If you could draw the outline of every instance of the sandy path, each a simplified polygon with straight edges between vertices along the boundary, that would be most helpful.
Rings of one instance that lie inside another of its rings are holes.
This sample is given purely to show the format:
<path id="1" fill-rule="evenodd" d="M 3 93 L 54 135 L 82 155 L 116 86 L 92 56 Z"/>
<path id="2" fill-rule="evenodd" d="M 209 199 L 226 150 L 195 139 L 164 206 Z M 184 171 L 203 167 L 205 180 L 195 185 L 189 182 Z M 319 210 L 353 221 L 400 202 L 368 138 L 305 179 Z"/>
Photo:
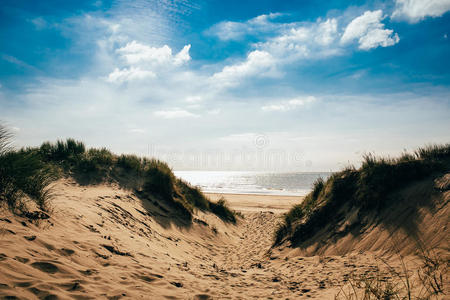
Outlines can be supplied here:
<path id="1" fill-rule="evenodd" d="M 276 226 L 280 220 L 280 215 L 272 212 L 244 212 L 244 219 L 240 221 L 238 234 L 232 242 L 217 249 L 212 261 L 216 269 L 215 275 L 210 277 L 216 280 L 211 283 L 211 295 L 218 299 L 306 299 L 310 298 L 321 299 L 333 299 L 350 274 L 362 274 L 369 271 L 375 271 L 378 267 L 373 264 L 374 254 L 362 254 L 346 256 L 310 257 L 299 257 L 295 250 L 279 251 L 274 252 L 269 251 L 272 244 L 272 235 Z"/>

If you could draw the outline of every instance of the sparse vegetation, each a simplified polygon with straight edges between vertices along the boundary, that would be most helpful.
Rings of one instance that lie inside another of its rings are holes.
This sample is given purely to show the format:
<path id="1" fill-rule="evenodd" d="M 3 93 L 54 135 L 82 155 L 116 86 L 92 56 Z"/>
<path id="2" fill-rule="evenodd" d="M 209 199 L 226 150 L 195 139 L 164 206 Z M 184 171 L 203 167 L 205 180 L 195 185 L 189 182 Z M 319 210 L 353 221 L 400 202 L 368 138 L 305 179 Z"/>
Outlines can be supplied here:
<path id="1" fill-rule="evenodd" d="M 385 260 L 380 259 L 385 270 L 383 273 L 378 267 L 374 273 L 352 274 L 348 279 L 348 284 L 343 287 L 335 297 L 336 300 L 360 300 L 380 299 L 387 300 L 394 299 L 421 300 L 444 299 L 447 294 L 446 288 L 449 265 L 449 261 L 436 254 L 429 251 L 421 251 L 420 264 L 418 265 L 416 274 L 407 264 L 407 263 L 397 250 L 400 262 L 399 271 Z"/>
<path id="2" fill-rule="evenodd" d="M 211 212 L 212 212 L 218 216 L 223 220 L 233 223 L 236 223 L 236 219 L 235 214 L 232 210 L 229 209 L 224 198 L 222 196 L 216 203 L 212 202 L 210 202 L 210 208 Z"/>
<path id="3" fill-rule="evenodd" d="M 419 180 L 434 173 L 439 174 L 449 170 L 450 162 L 450 144 L 444 145 L 432 145 L 418 149 L 413 154 L 405 153 L 398 158 L 387 158 L 377 157 L 371 154 L 364 155 L 362 164 L 360 168 L 348 167 L 341 171 L 332 174 L 325 183 L 321 178 L 314 183 L 312 191 L 307 195 L 302 203 L 295 206 L 285 215 L 283 223 L 278 228 L 274 236 L 275 244 L 279 244 L 286 239 L 290 240 L 293 244 L 297 244 L 310 238 L 325 226 L 330 224 L 330 220 L 336 219 L 336 212 L 345 205 L 349 207 L 357 207 L 361 213 L 372 211 L 377 211 L 387 208 L 393 203 L 389 195 L 396 190 L 415 180 Z"/>

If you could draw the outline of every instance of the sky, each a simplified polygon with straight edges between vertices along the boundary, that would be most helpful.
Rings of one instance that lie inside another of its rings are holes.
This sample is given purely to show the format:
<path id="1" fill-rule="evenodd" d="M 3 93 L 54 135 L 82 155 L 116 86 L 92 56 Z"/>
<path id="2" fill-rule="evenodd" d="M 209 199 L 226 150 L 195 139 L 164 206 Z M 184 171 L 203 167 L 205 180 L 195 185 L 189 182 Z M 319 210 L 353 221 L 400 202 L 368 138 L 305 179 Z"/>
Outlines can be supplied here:
<path id="1" fill-rule="evenodd" d="M 116 153 L 131 153 L 163 159 L 176 170 L 246 170 L 269 171 L 334 171 L 359 162 L 364 153 L 393 156 L 430 143 L 450 143 L 450 0 L 427 0 L 355 1 L 298 1 L 259 0 L 255 1 L 214 0 L 62 1 L 2 0 L 0 4 L 0 120 L 14 133 L 16 147 L 37 146 L 44 142 L 71 137 L 84 141 L 89 147 L 105 147 Z"/>

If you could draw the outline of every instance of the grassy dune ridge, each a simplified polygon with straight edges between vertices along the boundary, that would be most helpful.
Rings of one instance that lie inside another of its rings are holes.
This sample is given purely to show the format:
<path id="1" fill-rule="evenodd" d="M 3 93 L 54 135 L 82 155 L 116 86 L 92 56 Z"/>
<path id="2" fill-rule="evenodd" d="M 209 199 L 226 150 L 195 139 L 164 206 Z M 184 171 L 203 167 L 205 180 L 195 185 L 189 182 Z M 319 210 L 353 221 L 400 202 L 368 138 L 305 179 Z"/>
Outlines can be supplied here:
<path id="1" fill-rule="evenodd" d="M 418 149 L 413 153 L 405 153 L 397 158 L 384 158 L 368 154 L 364 156 L 362 165 L 358 170 L 354 167 L 348 167 L 341 171 L 334 173 L 325 181 L 320 178 L 314 183 L 312 191 L 307 195 L 302 203 L 294 206 L 284 217 L 283 221 L 275 232 L 274 243 L 276 245 L 288 240 L 294 245 L 301 243 L 312 237 L 327 225 L 337 220 L 336 212 L 345 206 L 359 209 L 359 214 L 364 215 L 388 208 L 393 204 L 390 194 L 396 190 L 416 180 L 422 179 L 433 174 L 442 174 L 450 169 L 450 144 L 444 145 L 432 145 Z"/>
<path id="2" fill-rule="evenodd" d="M 229 209 L 224 201 L 212 202 L 199 189 L 176 177 L 166 163 L 156 159 L 141 158 L 135 155 L 115 155 L 105 148 L 93 148 L 87 149 L 83 143 L 73 139 L 59 140 L 55 143 L 45 142 L 39 147 L 21 149 L 16 151 L 9 147 L 9 141 L 11 136 L 4 127 L 0 127 L 0 202 L 6 204 L 10 209 L 20 211 L 24 209 L 26 201 L 30 200 L 43 210 L 48 210 L 51 197 L 51 183 L 56 179 L 63 176 L 71 176 L 79 183 L 84 185 L 108 182 L 117 182 L 121 187 L 134 190 L 142 197 L 153 195 L 166 202 L 179 212 L 186 219 L 191 220 L 193 211 L 197 209 L 212 212 L 225 221 L 236 223 L 235 213 Z"/>

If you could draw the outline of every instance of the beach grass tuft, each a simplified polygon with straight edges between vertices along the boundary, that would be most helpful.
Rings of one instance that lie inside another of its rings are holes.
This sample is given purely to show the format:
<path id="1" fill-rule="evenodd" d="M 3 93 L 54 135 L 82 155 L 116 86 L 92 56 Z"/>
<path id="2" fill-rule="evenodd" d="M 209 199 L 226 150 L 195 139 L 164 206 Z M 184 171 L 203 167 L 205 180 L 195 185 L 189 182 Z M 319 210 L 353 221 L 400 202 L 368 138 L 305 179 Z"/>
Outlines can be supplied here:
<path id="1" fill-rule="evenodd" d="M 216 202 L 211 202 L 209 203 L 211 212 L 212 212 L 218 216 L 223 220 L 228 221 L 226 222 L 236 223 L 236 218 L 235 214 L 232 210 L 228 208 L 226 201 L 223 196 Z"/>
<path id="2" fill-rule="evenodd" d="M 56 177 L 53 169 L 43 162 L 36 151 L 28 150 L 23 150 L 15 151 L 9 146 L 11 141 L 12 136 L 4 126 L 0 125 L 0 202 L 8 207 L 13 211 L 22 212 L 26 209 L 26 200 L 30 200 L 36 204 L 40 209 L 49 211 L 50 207 L 49 201 L 52 195 L 50 186 Z"/>

